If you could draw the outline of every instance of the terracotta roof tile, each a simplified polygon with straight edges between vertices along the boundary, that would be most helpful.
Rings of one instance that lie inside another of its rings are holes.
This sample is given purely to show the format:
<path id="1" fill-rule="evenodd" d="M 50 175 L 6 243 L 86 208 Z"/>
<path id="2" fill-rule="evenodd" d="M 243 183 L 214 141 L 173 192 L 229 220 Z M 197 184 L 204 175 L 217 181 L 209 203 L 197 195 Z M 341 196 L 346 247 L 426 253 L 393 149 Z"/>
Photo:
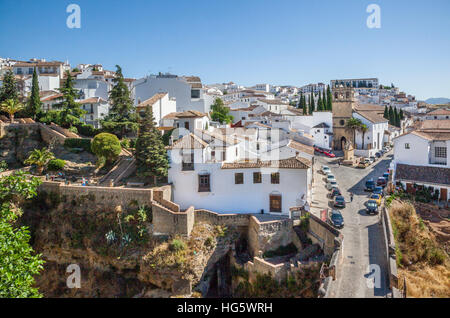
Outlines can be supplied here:
<path id="1" fill-rule="evenodd" d="M 142 108 L 148 106 L 148 105 L 153 106 L 156 102 L 168 94 L 165 92 L 163 93 L 158 93 L 154 95 L 150 98 L 144 101 L 137 105 L 137 108 Z"/>
<path id="2" fill-rule="evenodd" d="M 395 178 L 398 180 L 417 182 L 421 182 L 435 184 L 450 185 L 450 169 L 446 168 L 423 166 L 418 166 L 402 164 L 397 164 Z"/>
<path id="3" fill-rule="evenodd" d="M 293 140 L 290 140 L 290 141 L 287 146 L 296 150 L 312 155 L 314 155 L 314 148 L 311 146 L 309 146 Z"/>
<path id="4" fill-rule="evenodd" d="M 172 144 L 173 145 L 166 148 L 168 149 L 202 149 L 208 146 L 208 143 L 207 143 L 195 135 L 191 133 L 190 133 L 179 139 Z"/>
<path id="5" fill-rule="evenodd" d="M 311 165 L 311 161 L 301 157 L 293 157 L 295 158 L 281 159 L 283 160 L 261 161 L 260 160 L 254 161 L 242 162 L 224 163 L 221 168 L 224 169 L 239 169 L 262 168 L 273 168 L 296 169 L 308 169 Z"/>

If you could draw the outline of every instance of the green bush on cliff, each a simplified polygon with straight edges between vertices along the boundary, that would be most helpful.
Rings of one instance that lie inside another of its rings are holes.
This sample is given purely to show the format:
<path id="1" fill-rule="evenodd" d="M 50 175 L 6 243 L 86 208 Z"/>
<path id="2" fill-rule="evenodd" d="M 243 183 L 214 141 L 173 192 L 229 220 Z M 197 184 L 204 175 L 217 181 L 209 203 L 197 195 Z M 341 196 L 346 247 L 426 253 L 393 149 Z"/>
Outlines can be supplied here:
<path id="1" fill-rule="evenodd" d="M 43 268 L 44 261 L 41 259 L 41 255 L 36 255 L 29 243 L 30 239 L 30 234 L 27 227 L 23 226 L 17 226 L 17 221 L 22 213 L 21 209 L 17 208 L 18 203 L 36 196 L 40 180 L 34 177 L 30 177 L 23 172 L 19 172 L 9 176 L 0 178 L 0 268 L 0 298 L 31 298 L 42 297 L 37 288 L 33 287 L 35 283 L 34 276 L 38 274 Z"/>
<path id="2" fill-rule="evenodd" d="M 47 169 L 50 171 L 58 171 L 63 170 L 66 163 L 64 160 L 60 159 L 52 159 L 48 164 Z"/>
<path id="3" fill-rule="evenodd" d="M 172 251 L 178 252 L 176 251 L 181 251 L 186 249 L 186 245 L 183 241 L 178 239 L 173 239 L 168 248 Z"/>

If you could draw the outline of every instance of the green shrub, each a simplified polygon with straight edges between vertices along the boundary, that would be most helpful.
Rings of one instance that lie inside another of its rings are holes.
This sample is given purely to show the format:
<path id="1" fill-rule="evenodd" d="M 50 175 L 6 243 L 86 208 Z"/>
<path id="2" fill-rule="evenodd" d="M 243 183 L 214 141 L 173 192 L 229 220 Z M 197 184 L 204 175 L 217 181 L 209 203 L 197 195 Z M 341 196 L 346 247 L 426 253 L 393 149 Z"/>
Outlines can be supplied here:
<path id="1" fill-rule="evenodd" d="M 58 171 L 63 169 L 66 163 L 64 160 L 58 159 L 52 159 L 48 164 L 47 169 L 50 171 Z"/>
<path id="2" fill-rule="evenodd" d="M 122 139 L 120 142 L 120 145 L 124 148 L 130 148 L 130 140 L 125 138 L 126 139 Z"/>
<path id="3" fill-rule="evenodd" d="M 106 162 L 113 162 L 119 155 L 122 149 L 119 139 L 115 135 L 108 133 L 100 133 L 94 137 L 91 143 L 91 148 L 92 152 L 96 155 L 99 160 L 99 163 Z"/>
<path id="4" fill-rule="evenodd" d="M 263 255 L 264 258 L 270 258 L 278 256 L 283 256 L 296 253 L 298 251 L 297 250 L 296 246 L 292 243 L 289 244 L 285 246 L 281 246 L 275 250 L 265 252 Z"/>
<path id="5" fill-rule="evenodd" d="M 7 165 L 6 161 L 0 161 L 0 172 L 4 172 L 4 171 L 8 170 L 8 163 Z"/>
<path id="6" fill-rule="evenodd" d="M 186 249 L 186 245 L 183 240 L 177 239 L 173 239 L 169 246 L 169 248 L 171 251 L 175 251 L 175 252 L 179 251 L 184 250 Z"/>
<path id="7" fill-rule="evenodd" d="M 91 152 L 91 140 L 86 138 L 66 138 L 64 144 L 65 147 L 70 148 L 80 148 L 84 150 L 84 151 Z"/>
<path id="8" fill-rule="evenodd" d="M 94 128 L 94 126 L 87 124 L 81 124 L 77 126 L 78 131 L 81 135 L 89 137 L 93 137 L 98 134 L 102 132 L 100 131 L 102 130 Z"/>
<path id="9" fill-rule="evenodd" d="M 73 133 L 78 134 L 78 130 L 75 126 L 71 126 L 73 127 L 68 128 L 69 131 Z"/>

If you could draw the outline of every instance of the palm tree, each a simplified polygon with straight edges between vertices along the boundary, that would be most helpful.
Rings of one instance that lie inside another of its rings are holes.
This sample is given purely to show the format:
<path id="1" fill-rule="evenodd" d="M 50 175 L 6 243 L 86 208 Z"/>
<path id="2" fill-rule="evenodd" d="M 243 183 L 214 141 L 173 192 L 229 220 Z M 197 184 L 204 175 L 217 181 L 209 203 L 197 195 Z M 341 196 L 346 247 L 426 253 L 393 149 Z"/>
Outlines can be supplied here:
<path id="1" fill-rule="evenodd" d="M 14 99 L 8 99 L 3 102 L 2 102 L 0 106 L 0 110 L 1 110 L 9 114 L 10 120 L 12 124 L 14 121 L 14 114 L 23 109 L 24 109 L 24 107 L 21 103 Z"/>
<path id="2" fill-rule="evenodd" d="M 360 132 L 361 130 L 362 136 L 362 148 L 364 151 L 364 141 L 365 135 L 369 129 L 367 126 L 368 125 L 362 124 L 359 128 Z"/>
<path id="3" fill-rule="evenodd" d="M 54 154 L 46 148 L 41 148 L 43 149 L 34 149 L 29 156 L 28 159 L 25 160 L 25 164 L 31 165 L 35 164 L 37 167 L 37 173 L 41 175 L 44 169 L 51 160 L 55 158 Z"/>
<path id="4" fill-rule="evenodd" d="M 352 131 L 353 135 L 353 147 L 356 148 L 355 134 L 357 129 L 358 130 L 361 127 L 362 123 L 360 119 L 355 118 L 351 118 L 347 121 L 346 128 Z"/>

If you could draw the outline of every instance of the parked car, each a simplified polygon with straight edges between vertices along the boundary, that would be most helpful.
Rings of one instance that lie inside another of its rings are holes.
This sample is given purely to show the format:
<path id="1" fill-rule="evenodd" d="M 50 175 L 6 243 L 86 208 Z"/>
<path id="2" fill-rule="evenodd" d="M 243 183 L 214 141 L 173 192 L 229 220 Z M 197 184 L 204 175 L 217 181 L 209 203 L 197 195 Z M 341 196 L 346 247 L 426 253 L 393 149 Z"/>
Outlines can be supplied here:
<path id="1" fill-rule="evenodd" d="M 328 182 L 327 181 L 326 187 L 329 191 L 330 190 L 334 187 L 338 187 L 338 184 L 336 180 L 332 180 Z"/>
<path id="2" fill-rule="evenodd" d="M 382 155 L 381 151 L 380 151 L 376 153 L 375 156 L 377 158 L 381 158 L 382 156 Z"/>
<path id="3" fill-rule="evenodd" d="M 336 157 L 335 154 L 330 151 L 324 151 L 324 153 L 323 151 L 324 155 L 328 156 L 326 157 L 334 158 Z"/>
<path id="4" fill-rule="evenodd" d="M 343 228 L 344 226 L 344 219 L 340 211 L 336 210 L 332 210 L 329 216 L 329 221 L 334 227 L 339 228 Z"/>
<path id="5" fill-rule="evenodd" d="M 332 174 L 328 174 L 326 178 L 327 183 L 332 180 L 336 181 L 335 176 Z"/>
<path id="6" fill-rule="evenodd" d="M 330 193 L 330 197 L 333 198 L 337 196 L 341 196 L 342 194 L 340 190 L 336 187 L 332 188 L 332 189 Z"/>
<path id="7" fill-rule="evenodd" d="M 378 205 L 377 201 L 373 200 L 369 200 L 366 205 L 366 210 L 368 214 L 378 214 Z"/>
<path id="8" fill-rule="evenodd" d="M 363 161 L 365 164 L 369 165 L 373 163 L 373 161 L 372 161 L 368 158 L 364 158 Z"/>
<path id="9" fill-rule="evenodd" d="M 381 205 L 381 201 L 382 199 L 381 195 L 377 194 L 372 194 L 370 197 L 370 199 L 376 201 L 379 207 Z"/>
<path id="10" fill-rule="evenodd" d="M 370 179 L 366 181 L 365 186 L 365 191 L 373 191 L 375 187 L 375 183 L 373 179 Z"/>
<path id="11" fill-rule="evenodd" d="M 328 166 L 324 165 L 323 165 L 321 169 L 321 172 L 325 175 L 327 175 L 330 171 L 331 173 L 331 170 Z"/>
<path id="12" fill-rule="evenodd" d="M 314 147 L 314 150 L 319 153 L 323 153 L 323 150 L 319 147 Z"/>
<path id="13" fill-rule="evenodd" d="M 378 159 L 374 156 L 370 156 L 369 159 L 370 159 L 372 163 L 376 161 Z"/>
<path id="14" fill-rule="evenodd" d="M 364 162 L 365 161 L 360 161 L 357 166 L 357 168 L 365 169 L 369 164 Z"/>
<path id="15" fill-rule="evenodd" d="M 336 196 L 334 200 L 334 207 L 345 208 L 346 204 L 345 203 L 345 198 L 341 195 L 337 196 Z"/>
<path id="16" fill-rule="evenodd" d="M 384 196 L 383 189 L 381 186 L 376 186 L 373 191 L 373 194 L 378 194 L 382 196 Z"/>
<path id="17" fill-rule="evenodd" d="M 385 187 L 387 184 L 387 182 L 385 178 L 383 177 L 379 177 L 377 180 L 377 186 Z"/>

